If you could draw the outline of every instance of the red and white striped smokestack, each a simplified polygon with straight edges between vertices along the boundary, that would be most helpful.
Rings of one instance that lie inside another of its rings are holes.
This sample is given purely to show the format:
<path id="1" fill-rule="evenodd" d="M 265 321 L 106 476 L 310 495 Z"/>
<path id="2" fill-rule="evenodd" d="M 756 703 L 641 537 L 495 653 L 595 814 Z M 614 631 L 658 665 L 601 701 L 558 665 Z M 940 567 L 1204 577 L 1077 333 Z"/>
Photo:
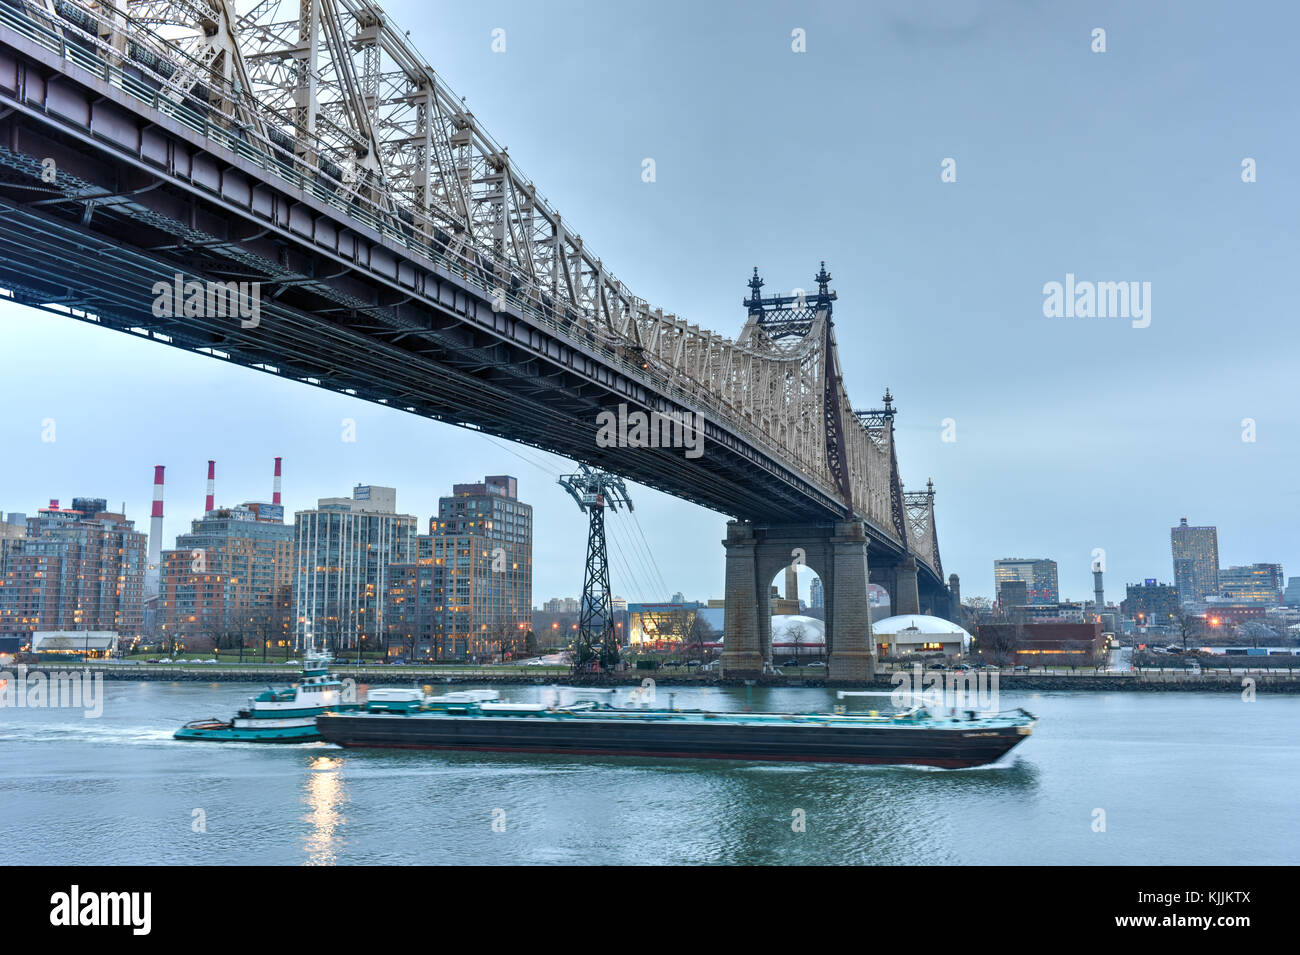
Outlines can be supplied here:
<path id="1" fill-rule="evenodd" d="M 151 516 L 151 520 L 160 520 L 163 516 L 163 501 L 164 479 L 165 466 L 155 466 L 152 509 Z"/>
<path id="2" fill-rule="evenodd" d="M 214 510 L 215 461 L 209 459 L 208 465 L 206 493 L 204 515 Z"/>
<path id="3" fill-rule="evenodd" d="M 282 501 L 281 496 L 281 457 L 275 457 L 274 462 L 274 473 L 273 494 L 272 505 L 281 505 Z"/>
<path id="4" fill-rule="evenodd" d="M 161 549 L 163 534 L 163 520 L 164 466 L 155 466 L 148 556 L 145 579 L 145 597 L 157 595 L 160 591 Z"/>

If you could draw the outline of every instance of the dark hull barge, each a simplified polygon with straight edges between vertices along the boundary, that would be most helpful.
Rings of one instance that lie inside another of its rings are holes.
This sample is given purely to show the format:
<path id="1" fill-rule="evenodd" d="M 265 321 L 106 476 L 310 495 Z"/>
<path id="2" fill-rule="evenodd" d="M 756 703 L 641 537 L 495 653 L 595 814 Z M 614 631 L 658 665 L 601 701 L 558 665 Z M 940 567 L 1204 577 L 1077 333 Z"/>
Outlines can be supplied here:
<path id="1" fill-rule="evenodd" d="M 475 704 L 436 711 L 328 713 L 316 719 L 322 740 L 344 746 L 567 755 L 887 764 L 915 764 L 951 768 L 974 767 L 996 761 L 1031 734 L 1035 717 L 1022 710 L 1006 715 L 932 716 L 925 708 L 894 716 L 856 716 L 837 714 L 714 713 L 701 711 L 626 709 L 594 705 L 556 708 L 533 704 Z"/>

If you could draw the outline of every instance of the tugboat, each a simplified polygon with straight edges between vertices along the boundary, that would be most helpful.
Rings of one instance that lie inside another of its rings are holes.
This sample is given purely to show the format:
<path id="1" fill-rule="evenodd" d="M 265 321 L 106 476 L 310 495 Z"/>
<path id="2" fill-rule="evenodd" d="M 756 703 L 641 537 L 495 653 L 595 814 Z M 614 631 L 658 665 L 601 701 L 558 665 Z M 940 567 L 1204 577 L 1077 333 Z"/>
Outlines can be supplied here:
<path id="1" fill-rule="evenodd" d="M 276 689 L 272 687 L 249 699 L 249 705 L 229 721 L 210 718 L 191 721 L 176 732 L 174 738 L 180 740 L 226 742 L 300 743 L 320 740 L 320 735 L 315 723 L 316 717 L 325 713 L 360 709 L 358 704 L 344 701 L 344 684 L 329 672 L 330 657 L 311 650 L 304 658 L 302 679 L 288 688 Z"/>

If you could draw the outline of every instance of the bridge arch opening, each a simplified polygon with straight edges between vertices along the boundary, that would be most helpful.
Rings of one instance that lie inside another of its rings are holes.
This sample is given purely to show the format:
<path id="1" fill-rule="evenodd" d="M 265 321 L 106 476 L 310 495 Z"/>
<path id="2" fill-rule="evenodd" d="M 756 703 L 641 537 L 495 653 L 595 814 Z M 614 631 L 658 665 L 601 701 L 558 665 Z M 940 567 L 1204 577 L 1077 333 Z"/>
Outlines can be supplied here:
<path id="1" fill-rule="evenodd" d="M 825 616 L 825 590 L 821 575 L 806 563 L 791 563 L 777 570 L 769 582 L 769 659 L 775 666 L 802 665 L 816 662 L 825 663 L 827 656 L 827 638 Z"/>

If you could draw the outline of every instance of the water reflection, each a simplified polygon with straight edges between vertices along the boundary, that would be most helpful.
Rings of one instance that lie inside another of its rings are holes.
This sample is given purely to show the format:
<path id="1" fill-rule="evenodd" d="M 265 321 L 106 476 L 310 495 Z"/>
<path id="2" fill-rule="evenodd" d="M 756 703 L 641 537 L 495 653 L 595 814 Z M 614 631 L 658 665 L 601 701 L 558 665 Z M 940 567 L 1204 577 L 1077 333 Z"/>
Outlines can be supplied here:
<path id="1" fill-rule="evenodd" d="M 338 831 L 345 820 L 341 808 L 345 798 L 341 758 L 321 756 L 311 761 L 305 783 L 306 793 L 304 800 L 311 810 L 303 817 L 311 826 L 311 832 L 305 837 L 306 865 L 333 865 L 338 863 L 338 852 L 341 841 Z"/>

